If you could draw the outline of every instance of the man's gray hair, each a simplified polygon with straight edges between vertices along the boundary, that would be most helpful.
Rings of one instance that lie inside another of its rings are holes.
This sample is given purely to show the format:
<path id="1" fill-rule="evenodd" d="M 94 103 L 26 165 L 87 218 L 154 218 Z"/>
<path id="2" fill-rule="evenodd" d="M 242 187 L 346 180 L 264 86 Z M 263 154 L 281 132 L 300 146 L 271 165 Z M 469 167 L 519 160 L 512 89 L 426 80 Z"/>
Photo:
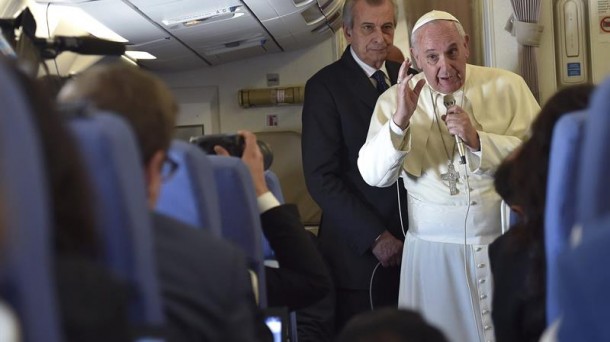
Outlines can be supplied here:
<path id="1" fill-rule="evenodd" d="M 343 25 L 353 29 L 353 9 L 355 5 L 358 1 L 365 1 L 368 5 L 373 6 L 379 6 L 383 4 L 387 1 L 391 3 L 394 9 L 394 25 L 396 25 L 397 21 L 398 7 L 395 0 L 346 0 L 343 7 L 342 14 Z"/>

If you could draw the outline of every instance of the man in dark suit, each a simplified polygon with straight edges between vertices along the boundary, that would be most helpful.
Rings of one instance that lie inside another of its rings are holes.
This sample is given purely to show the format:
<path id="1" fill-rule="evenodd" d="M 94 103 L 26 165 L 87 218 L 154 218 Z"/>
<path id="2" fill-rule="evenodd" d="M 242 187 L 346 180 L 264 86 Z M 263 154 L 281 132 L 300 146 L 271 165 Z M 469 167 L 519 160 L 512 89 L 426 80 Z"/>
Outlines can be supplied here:
<path id="1" fill-rule="evenodd" d="M 368 186 L 361 177 L 357 165 L 358 151 L 365 142 L 371 116 L 379 94 L 396 82 L 400 63 L 386 61 L 388 47 L 392 45 L 396 19 L 396 7 L 393 0 L 347 0 L 343 9 L 343 28 L 345 37 L 350 44 L 339 60 L 321 70 L 307 81 L 302 118 L 302 148 L 304 171 L 308 190 L 323 211 L 319 233 L 320 247 L 330 266 L 336 290 L 335 326 L 338 330 L 355 314 L 385 305 L 397 306 L 399 271 L 405 228 L 401 223 L 400 216 L 407 225 L 404 186 L 377 188 Z M 397 194 L 400 190 L 400 210 Z"/>
<path id="2" fill-rule="evenodd" d="M 154 245 L 169 341 L 250 341 L 267 340 L 271 337 L 258 315 L 252 287 L 244 255 L 238 248 L 206 231 L 194 228 L 164 215 L 152 213 Z M 116 64 L 94 67 L 69 82 L 59 94 L 60 102 L 79 102 L 86 101 L 94 107 L 115 112 L 126 119 L 135 133 L 142 154 L 143 174 L 146 180 L 148 203 L 152 211 L 155 207 L 163 176 L 162 170 L 167 159 L 166 152 L 169 147 L 177 113 L 177 106 L 172 94 L 162 81 L 148 73 L 134 67 Z"/>

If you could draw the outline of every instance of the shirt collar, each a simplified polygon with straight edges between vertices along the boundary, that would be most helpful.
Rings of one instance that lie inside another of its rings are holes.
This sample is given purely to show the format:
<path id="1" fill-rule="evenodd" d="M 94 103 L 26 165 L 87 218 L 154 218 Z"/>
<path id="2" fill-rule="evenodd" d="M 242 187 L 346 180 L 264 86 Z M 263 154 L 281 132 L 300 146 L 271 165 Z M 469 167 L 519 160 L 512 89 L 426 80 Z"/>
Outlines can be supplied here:
<path id="1" fill-rule="evenodd" d="M 352 56 L 356 62 L 363 70 L 367 75 L 370 78 L 377 69 L 374 68 L 362 61 L 356 54 L 352 47 L 350 45 L 350 51 L 352 55 Z M 379 70 L 381 70 L 384 74 L 387 80 L 388 78 L 389 80 L 388 74 L 385 67 L 385 60 Z"/>

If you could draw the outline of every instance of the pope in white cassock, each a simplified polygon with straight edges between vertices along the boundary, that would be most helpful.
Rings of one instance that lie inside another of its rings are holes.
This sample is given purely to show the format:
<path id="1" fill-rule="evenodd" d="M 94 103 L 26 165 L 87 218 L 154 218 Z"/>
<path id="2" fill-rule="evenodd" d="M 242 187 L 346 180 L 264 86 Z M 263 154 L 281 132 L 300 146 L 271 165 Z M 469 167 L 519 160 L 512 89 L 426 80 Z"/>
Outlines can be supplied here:
<path id="1" fill-rule="evenodd" d="M 492 286 L 487 247 L 501 233 L 500 198 L 493 188 L 493 175 L 501 160 L 521 143 L 540 107 L 521 76 L 505 70 L 470 65 L 466 63 L 469 53 L 468 38 L 458 20 L 448 12 L 432 11 L 421 17 L 413 27 L 411 54 L 423 72 L 416 75 L 404 76 L 411 64 L 408 60 L 403 63 L 399 76 L 399 83 L 382 94 L 378 100 L 372 117 L 366 142 L 359 152 L 358 167 L 368 185 L 381 187 L 390 186 L 401 176 L 408 192 L 409 230 L 406 235 L 402 261 L 399 306 L 420 311 L 428 321 L 441 328 L 451 342 L 491 341 L 495 339 L 491 316 Z M 461 138 L 466 164 L 462 164 L 456 138 Z"/>

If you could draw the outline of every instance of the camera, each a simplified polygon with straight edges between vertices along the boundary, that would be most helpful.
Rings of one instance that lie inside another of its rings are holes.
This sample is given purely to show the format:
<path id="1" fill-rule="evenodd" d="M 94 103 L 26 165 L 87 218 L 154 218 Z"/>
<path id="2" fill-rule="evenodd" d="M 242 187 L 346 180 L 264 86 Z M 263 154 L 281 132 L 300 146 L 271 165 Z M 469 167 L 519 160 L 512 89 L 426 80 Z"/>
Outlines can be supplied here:
<path id="1" fill-rule="evenodd" d="M 218 145 L 226 149 L 231 156 L 237 157 L 241 158 L 245 147 L 245 142 L 242 136 L 237 134 L 213 134 L 209 135 L 205 135 L 197 137 L 193 137 L 190 139 L 190 143 L 196 144 L 208 154 L 216 154 L 214 150 L 214 146 Z M 268 170 L 273 161 L 273 154 L 269 145 L 263 141 L 256 140 L 263 157 L 264 170 Z"/>

